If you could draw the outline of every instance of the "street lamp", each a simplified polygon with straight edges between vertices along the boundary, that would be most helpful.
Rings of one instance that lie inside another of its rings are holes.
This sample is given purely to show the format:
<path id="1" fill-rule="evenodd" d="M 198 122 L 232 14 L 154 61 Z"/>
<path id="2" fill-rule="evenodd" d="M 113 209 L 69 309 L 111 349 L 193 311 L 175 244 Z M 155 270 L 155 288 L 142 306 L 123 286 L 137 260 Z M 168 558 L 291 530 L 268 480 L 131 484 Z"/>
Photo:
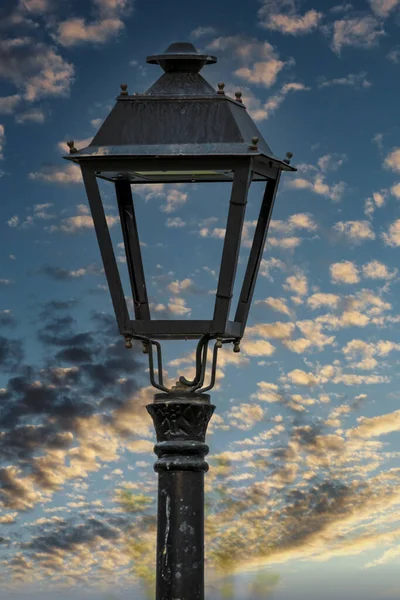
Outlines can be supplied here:
<path id="1" fill-rule="evenodd" d="M 296 171 L 290 164 L 291 152 L 283 161 L 273 154 L 246 110 L 239 90 L 232 99 L 224 94 L 224 83 L 219 83 L 217 92 L 199 73 L 204 65 L 216 63 L 216 57 L 199 53 L 191 43 L 172 43 L 164 53 L 147 57 L 147 63 L 160 65 L 164 73 L 145 93 L 129 95 L 126 84 L 121 84 L 121 92 L 114 107 L 88 147 L 78 150 L 72 141 L 68 143 L 70 154 L 66 158 L 80 165 L 120 334 L 124 336 L 126 348 L 132 348 L 132 339 L 141 340 L 148 357 L 151 384 L 160 391 L 147 409 L 153 420 L 157 438 L 154 450 L 158 458 L 154 466 L 158 476 L 158 504 L 156 600 L 204 600 L 204 474 L 209 468 L 204 459 L 209 450 L 205 442 L 206 428 L 215 408 L 206 392 L 214 387 L 218 350 L 223 344 L 232 343 L 234 352 L 239 352 L 263 252 L 270 219 L 282 171 Z M 155 183 L 224 182 L 231 182 L 232 188 L 213 316 L 211 320 L 151 320 L 131 185 Z M 114 183 L 134 306 L 134 318 L 129 314 L 97 182 L 98 178 Z M 234 320 L 229 318 L 248 192 L 252 181 L 264 181 L 266 185 Z M 164 385 L 160 339 L 197 339 L 195 376 L 191 381 L 182 376 L 170 390 Z M 204 385 L 208 346 L 215 339 L 209 385 Z M 157 359 L 157 380 L 155 376 L 153 349 Z"/>

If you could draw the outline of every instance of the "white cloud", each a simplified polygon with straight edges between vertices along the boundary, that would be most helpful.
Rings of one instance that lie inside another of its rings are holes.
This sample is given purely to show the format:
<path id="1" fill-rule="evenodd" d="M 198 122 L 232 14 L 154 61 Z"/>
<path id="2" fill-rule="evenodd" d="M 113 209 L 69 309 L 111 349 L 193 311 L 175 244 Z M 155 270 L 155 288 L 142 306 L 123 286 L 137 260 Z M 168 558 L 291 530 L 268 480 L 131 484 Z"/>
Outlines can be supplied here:
<path id="1" fill-rule="evenodd" d="M 397 173 L 400 173 L 400 148 L 394 148 L 386 157 L 384 161 L 384 167 L 393 171 Z"/>
<path id="2" fill-rule="evenodd" d="M 326 183 L 324 174 L 317 172 L 317 173 L 312 180 L 306 179 L 302 177 L 293 178 L 286 182 L 285 181 L 285 186 L 290 189 L 304 190 L 305 189 L 309 190 L 316 194 L 324 196 L 334 201 L 338 201 L 342 198 L 346 185 L 343 181 L 332 185 Z"/>
<path id="3" fill-rule="evenodd" d="M 283 298 L 268 297 L 264 300 L 259 300 L 254 303 L 257 304 L 265 304 L 274 310 L 290 316 L 293 314 L 287 305 L 286 300 L 287 299 Z"/>
<path id="4" fill-rule="evenodd" d="M 115 36 L 124 28 L 124 24 L 120 18 L 108 18 L 88 25 L 83 18 L 71 18 L 59 24 L 56 33 L 53 37 L 61 46 L 69 47 L 85 43 L 105 43 L 111 38 Z"/>
<path id="5" fill-rule="evenodd" d="M 76 216 L 66 218 L 62 220 L 59 226 L 54 226 L 50 227 L 49 231 L 53 232 L 61 230 L 67 233 L 75 233 L 86 229 L 90 229 L 94 228 L 94 224 L 91 215 L 85 214 L 81 214 Z M 111 227 L 119 221 L 119 217 L 117 217 L 110 215 L 106 215 L 106 219 L 108 227 Z"/>
<path id="6" fill-rule="evenodd" d="M 344 222 L 343 221 L 336 223 L 333 227 L 333 229 L 347 237 L 350 241 L 357 244 L 367 240 L 374 240 L 376 236 L 372 229 L 371 223 L 368 221 L 348 221 Z"/>
<path id="7" fill-rule="evenodd" d="M 271 87 L 276 82 L 277 76 L 284 66 L 285 62 L 276 59 L 272 59 L 267 62 L 257 62 L 252 65 L 251 68 L 245 67 L 240 68 L 235 71 L 235 75 L 249 83 L 262 85 L 266 87 Z"/>
<path id="8" fill-rule="evenodd" d="M 315 375 L 309 372 L 305 372 L 304 370 L 299 369 L 295 369 L 287 373 L 287 377 L 291 383 L 296 385 L 313 386 L 317 384 L 318 380 Z"/>
<path id="9" fill-rule="evenodd" d="M 400 199 L 400 183 L 398 183 L 394 185 L 390 188 L 391 195 L 392 194 L 395 198 Z"/>
<path id="10" fill-rule="evenodd" d="M 337 263 L 333 263 L 330 267 L 331 278 L 333 283 L 346 283 L 350 284 L 359 282 L 359 272 L 357 266 L 353 262 L 346 260 Z"/>
<path id="11" fill-rule="evenodd" d="M 193 289 L 194 285 L 193 281 L 189 278 L 185 278 L 185 279 L 180 281 L 178 280 L 171 282 L 168 286 L 169 291 L 173 293 L 174 294 L 178 295 L 183 292 L 186 291 Z"/>
<path id="12" fill-rule="evenodd" d="M 286 282 L 283 286 L 284 289 L 291 291 L 301 296 L 306 295 L 308 291 L 308 284 L 307 279 L 305 275 L 301 273 L 297 273 L 297 274 L 287 277 Z"/>
<path id="13" fill-rule="evenodd" d="M 41 109 L 35 108 L 31 109 L 17 115 L 15 119 L 17 123 L 22 124 L 29 122 L 41 124 L 45 123 L 45 115 Z"/>
<path id="14" fill-rule="evenodd" d="M 387 246 L 396 247 L 400 246 L 400 219 L 395 220 L 389 227 L 387 232 L 382 232 L 382 238 Z"/>
<path id="15" fill-rule="evenodd" d="M 0 76 L 11 82 L 23 91 L 25 100 L 32 101 L 51 96 L 64 96 L 68 94 L 74 79 L 74 67 L 58 54 L 56 49 L 28 37 L 0 40 L 0 53 L 2 57 L 0 64 Z"/>
<path id="16" fill-rule="evenodd" d="M 330 293 L 316 293 L 307 298 L 307 304 L 314 310 L 318 309 L 322 307 L 337 308 L 340 301 L 340 296 Z"/>
<path id="17" fill-rule="evenodd" d="M 183 298 L 176 297 L 172 298 L 171 298 L 168 304 L 169 309 L 173 314 L 181 316 L 182 315 L 190 314 L 191 310 L 191 309 L 186 306 L 186 302 Z"/>
<path id="18" fill-rule="evenodd" d="M 115 37 L 121 30 L 125 28 L 123 17 L 129 15 L 132 9 L 132 2 L 129 0 L 93 0 L 94 9 L 97 19 L 92 22 L 88 23 L 85 19 L 77 17 L 72 17 L 58 24 L 56 30 L 53 34 L 53 39 L 58 43 L 66 47 L 70 47 L 84 43 L 105 43 L 111 38 Z"/>
<path id="19" fill-rule="evenodd" d="M 166 222 L 166 226 L 169 228 L 178 228 L 185 227 L 186 225 L 185 221 L 184 221 L 179 217 L 175 217 L 177 218 L 168 218 Z"/>
<path id="20" fill-rule="evenodd" d="M 174 188 L 167 192 L 167 201 L 165 205 L 161 209 L 163 212 L 168 213 L 174 212 L 184 204 L 187 202 L 188 194 L 179 190 Z"/>
<path id="21" fill-rule="evenodd" d="M 21 101 L 22 97 L 18 94 L 15 94 L 15 95 L 3 97 L 0 97 L 0 114 L 11 114 L 15 111 L 14 110 L 18 105 Z"/>
<path id="22" fill-rule="evenodd" d="M 386 18 L 395 8 L 400 6 L 400 0 L 370 0 L 370 4 L 373 11 L 378 17 Z"/>
<path id="23" fill-rule="evenodd" d="M 385 204 L 388 193 L 386 189 L 383 189 L 378 192 L 374 192 L 371 197 L 366 200 L 364 208 L 364 212 L 366 216 L 371 217 L 377 208 L 381 208 Z"/>
<path id="24" fill-rule="evenodd" d="M 260 264 L 260 268 L 259 272 L 260 276 L 266 277 L 270 281 L 274 281 L 270 273 L 274 269 L 278 269 L 284 271 L 286 267 L 284 262 L 274 257 L 269 259 L 262 259 Z"/>
<path id="25" fill-rule="evenodd" d="M 266 356 L 271 356 L 275 351 L 275 347 L 269 342 L 265 340 L 252 340 L 246 339 L 241 343 L 241 348 L 246 356 L 255 356 L 259 357 Z"/>
<path id="26" fill-rule="evenodd" d="M 308 231 L 315 231 L 318 227 L 314 220 L 313 216 L 308 213 L 298 213 L 290 216 L 286 221 L 280 220 L 272 219 L 270 223 L 270 231 L 273 231 L 285 234 L 293 233 L 297 229 L 304 229 Z"/>
<path id="27" fill-rule="evenodd" d="M 289 59 L 287 62 L 280 60 L 278 55 L 273 46 L 267 42 L 261 42 L 254 38 L 250 38 L 240 35 L 220 37 L 214 39 L 206 46 L 207 50 L 211 52 L 218 51 L 222 52 L 229 51 L 231 55 L 242 63 L 242 67 L 235 71 L 236 76 L 249 82 L 269 87 L 275 83 L 279 73 L 284 67 L 293 65 L 293 59 Z"/>
<path id="28" fill-rule="evenodd" d="M 322 18 L 322 14 L 314 9 L 308 11 L 302 15 L 296 10 L 295 3 L 290 1 L 284 0 L 280 2 L 268 0 L 264 0 L 264 5 L 259 9 L 258 14 L 261 26 L 267 29 L 278 31 L 284 34 L 301 35 L 309 33 L 317 28 Z"/>
<path id="29" fill-rule="evenodd" d="M 41 14 L 47 12 L 51 6 L 50 0 L 20 0 L 20 6 L 28 12 L 30 13 Z"/>
<path id="30" fill-rule="evenodd" d="M 214 35 L 216 32 L 215 28 L 211 26 L 200 26 L 190 32 L 190 37 L 196 39 L 210 35 Z"/>
<path id="31" fill-rule="evenodd" d="M 386 58 L 395 64 L 399 64 L 400 62 L 400 47 L 398 46 L 394 48 L 386 55 Z"/>
<path id="32" fill-rule="evenodd" d="M 351 74 L 351 73 L 344 77 L 334 78 L 330 80 L 322 79 L 318 87 L 320 88 L 334 86 L 334 85 L 347 86 L 357 88 L 367 88 L 371 87 L 372 83 L 367 79 L 367 73 L 363 71 L 357 74 Z"/>
<path id="33" fill-rule="evenodd" d="M 400 410 L 370 418 L 364 417 L 359 417 L 357 420 L 359 424 L 356 428 L 350 429 L 347 433 L 348 437 L 359 437 L 366 438 L 375 437 L 398 431 L 400 431 Z"/>
<path id="34" fill-rule="evenodd" d="M 347 156 L 344 154 L 328 154 L 319 158 L 317 162 L 319 168 L 321 172 L 325 173 L 329 171 L 335 171 L 342 166 L 347 159 Z"/>
<path id="35" fill-rule="evenodd" d="M 270 97 L 264 105 L 263 108 L 265 112 L 265 119 L 268 119 L 280 106 L 284 100 L 288 93 L 296 91 L 306 91 L 310 90 L 310 88 L 301 83 L 292 82 L 284 84 L 281 89 L 278 93 Z"/>
<path id="36" fill-rule="evenodd" d="M 386 34 L 379 20 L 369 15 L 363 17 L 344 19 L 335 21 L 333 27 L 332 49 L 339 55 L 343 47 L 350 46 L 364 48 L 369 48 L 377 44 L 381 36 Z"/>
<path id="37" fill-rule="evenodd" d="M 5 143 L 5 130 L 4 125 L 0 124 L 0 160 L 4 159 L 3 151 Z"/>
<path id="38" fill-rule="evenodd" d="M 397 268 L 390 272 L 387 266 L 377 260 L 373 260 L 363 265 L 362 270 L 363 276 L 367 278 L 374 279 L 384 279 L 389 280 L 396 276 L 397 272 Z"/>
<path id="39" fill-rule="evenodd" d="M 77 165 L 72 164 L 63 169 L 58 169 L 54 167 L 48 168 L 44 168 L 38 172 L 33 172 L 29 173 L 29 178 L 35 180 L 64 184 L 75 183 L 82 183 L 82 179 L 81 170 Z"/>

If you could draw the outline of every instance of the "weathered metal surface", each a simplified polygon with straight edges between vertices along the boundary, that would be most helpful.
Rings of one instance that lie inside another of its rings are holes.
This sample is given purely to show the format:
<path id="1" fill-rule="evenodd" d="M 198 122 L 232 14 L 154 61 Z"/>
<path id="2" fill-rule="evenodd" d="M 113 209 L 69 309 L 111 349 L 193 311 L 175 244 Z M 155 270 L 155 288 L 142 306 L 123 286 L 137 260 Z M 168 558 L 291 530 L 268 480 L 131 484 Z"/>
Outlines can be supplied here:
<path id="1" fill-rule="evenodd" d="M 91 168 L 82 165 L 81 170 L 95 229 L 110 292 L 119 330 L 122 335 L 129 333 L 131 323 L 115 257 L 99 189 L 97 183 L 95 174 Z"/>
<path id="2" fill-rule="evenodd" d="M 150 64 L 159 64 L 163 69 L 166 72 L 182 71 L 190 73 L 197 73 L 204 65 L 216 63 L 217 61 L 216 57 L 206 54 L 200 54 L 196 49 L 193 44 L 186 42 L 175 42 L 170 45 L 164 53 L 147 57 L 146 62 Z"/>
<path id="3" fill-rule="evenodd" d="M 275 181 L 271 180 L 267 183 L 259 214 L 257 225 L 255 231 L 244 279 L 234 320 L 241 323 L 241 332 L 240 337 L 243 336 L 248 316 L 263 253 L 266 239 L 280 178 L 279 172 Z"/>
<path id="4" fill-rule="evenodd" d="M 254 155 L 250 140 L 255 136 L 259 138 L 257 153 L 270 159 L 283 170 L 295 170 L 274 155 L 251 118 L 242 102 L 217 92 L 199 73 L 203 66 L 216 61 L 215 57 L 199 54 L 191 44 L 179 43 L 171 46 L 164 54 L 147 58 L 148 62 L 161 65 L 165 72 L 144 94 L 127 95 L 125 85 L 115 105 L 88 147 L 78 151 L 67 157 L 76 161 L 103 156 L 138 156 L 149 155 L 170 156 L 174 154 L 208 156 L 214 153 Z"/>
<path id="5" fill-rule="evenodd" d="M 130 279 L 135 315 L 136 319 L 150 319 L 150 313 L 140 245 L 130 184 L 122 181 L 115 184 L 120 220 L 124 243 L 126 259 Z"/>
<path id="6" fill-rule="evenodd" d="M 224 331 L 217 331 L 212 320 L 174 320 L 131 320 L 128 332 L 129 333 L 150 337 L 154 339 L 199 339 L 202 335 L 207 334 L 211 337 L 239 337 L 240 331 L 240 324 L 230 321 L 226 324 Z"/>
<path id="7" fill-rule="evenodd" d="M 251 182 L 251 171 L 250 160 L 246 160 L 241 168 L 236 169 L 233 183 L 223 249 L 213 319 L 213 326 L 218 331 L 224 331 L 228 320 L 239 255 L 242 231 L 247 201 L 248 190 Z"/>
<path id="8" fill-rule="evenodd" d="M 153 403 L 146 407 L 153 420 L 156 432 L 157 440 L 154 450 L 158 457 L 154 467 L 158 475 L 157 546 L 156 600 L 204 600 L 204 474 L 209 468 L 204 458 L 209 449 L 205 441 L 206 429 L 215 407 L 211 403 L 208 395 L 188 394 L 181 396 L 177 394 L 155 394 Z"/>

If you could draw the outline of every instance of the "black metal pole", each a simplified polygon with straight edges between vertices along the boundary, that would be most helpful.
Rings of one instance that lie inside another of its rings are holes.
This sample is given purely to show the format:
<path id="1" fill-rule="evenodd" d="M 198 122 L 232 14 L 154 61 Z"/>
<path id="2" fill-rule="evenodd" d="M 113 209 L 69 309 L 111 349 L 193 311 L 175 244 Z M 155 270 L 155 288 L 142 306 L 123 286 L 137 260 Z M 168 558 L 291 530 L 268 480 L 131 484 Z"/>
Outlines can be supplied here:
<path id="1" fill-rule="evenodd" d="M 146 407 L 153 420 L 156 432 L 157 440 L 154 450 L 158 458 L 153 468 L 158 475 L 156 600 L 204 600 L 204 473 L 208 471 L 208 465 L 204 459 L 209 450 L 205 442 L 206 428 L 215 408 L 210 402 L 210 395 L 178 392 L 155 394 L 154 402 Z"/>

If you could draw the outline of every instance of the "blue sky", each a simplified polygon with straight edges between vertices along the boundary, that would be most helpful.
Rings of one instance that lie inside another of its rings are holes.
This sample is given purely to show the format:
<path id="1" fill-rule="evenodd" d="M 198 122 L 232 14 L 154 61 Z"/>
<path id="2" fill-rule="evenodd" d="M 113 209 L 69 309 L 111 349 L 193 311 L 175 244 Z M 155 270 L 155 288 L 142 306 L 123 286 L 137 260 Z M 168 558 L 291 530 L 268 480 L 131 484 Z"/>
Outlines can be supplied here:
<path id="1" fill-rule="evenodd" d="M 152 572 L 156 481 L 153 469 L 153 427 L 145 407 L 153 398 L 140 345 L 128 351 L 119 337 L 79 169 L 62 159 L 72 138 L 78 148 L 88 144 L 111 109 L 124 81 L 130 92 L 144 92 L 161 74 L 160 67 L 146 64 L 146 56 L 164 51 L 174 41 L 188 41 L 219 59 L 201 73 L 215 87 L 224 80 L 228 96 L 241 89 L 245 105 L 277 157 L 291 150 L 298 172 L 283 174 L 241 353 L 225 348 L 220 353 L 217 385 L 211 397 L 217 407 L 208 432 L 210 472 L 206 475 L 208 597 L 215 598 L 233 581 L 237 597 L 251 599 L 250 586 L 259 571 L 275 580 L 268 594 L 277 600 L 324 598 L 383 600 L 399 597 L 400 477 L 399 333 L 400 159 L 398 100 L 400 93 L 400 0 L 359 0 L 353 3 L 260 0 L 189 3 L 183 1 L 79 0 L 3 0 L 0 10 L 0 216 L 1 238 L 0 294 L 0 565 L 2 598 L 110 598 L 122 600 L 145 592 L 138 568 Z M 229 197 L 225 184 L 172 185 L 141 187 L 134 195 L 151 306 L 157 318 L 211 318 Z M 163 343 L 165 375 L 170 383 L 193 373 L 194 342 Z M 254 183 L 250 192 L 237 277 L 240 284 L 262 195 L 262 184 Z M 129 302 L 117 209 L 110 185 L 101 184 L 110 229 Z M 223 579 L 214 556 L 221 547 L 234 559 L 236 573 Z"/>

